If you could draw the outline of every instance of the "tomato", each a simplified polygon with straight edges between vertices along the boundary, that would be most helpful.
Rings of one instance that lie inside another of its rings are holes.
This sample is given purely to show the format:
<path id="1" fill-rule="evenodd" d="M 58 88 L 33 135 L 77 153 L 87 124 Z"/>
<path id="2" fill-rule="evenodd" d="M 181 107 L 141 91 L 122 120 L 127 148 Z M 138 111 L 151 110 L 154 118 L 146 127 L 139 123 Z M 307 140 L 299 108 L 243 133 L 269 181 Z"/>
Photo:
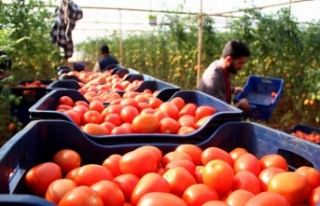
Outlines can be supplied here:
<path id="1" fill-rule="evenodd" d="M 260 188 L 260 183 L 258 177 L 254 174 L 248 171 L 241 171 L 236 174 L 235 174 L 233 182 L 232 190 L 234 190 L 243 189 L 248 191 L 255 195 L 259 193 L 260 193 L 261 189 Z"/>
<path id="2" fill-rule="evenodd" d="M 218 194 L 215 189 L 214 189 L 207 185 L 203 184 L 195 184 L 190 186 L 183 192 L 182 198 L 188 205 L 189 206 L 196 206 L 201 205 L 211 200 L 219 200 L 219 198 Z"/>
<path id="3" fill-rule="evenodd" d="M 234 172 L 231 166 L 227 163 L 221 160 L 216 159 L 209 162 L 204 166 L 203 173 L 203 182 L 208 185 L 215 189 L 218 193 L 220 195 L 224 195 L 226 194 L 231 190 L 233 183 L 234 176 Z"/>
<path id="4" fill-rule="evenodd" d="M 61 96 L 58 100 L 57 104 L 60 105 L 62 104 L 71 106 L 72 107 L 74 106 L 74 102 L 72 98 L 68 96 Z"/>
<path id="5" fill-rule="evenodd" d="M 98 100 L 92 100 L 89 104 L 89 110 L 93 110 L 98 112 L 101 113 L 105 108 L 104 104 L 100 101 Z"/>
<path id="6" fill-rule="evenodd" d="M 149 101 L 149 97 L 146 97 L 148 96 L 142 93 L 138 94 L 133 98 L 138 102 L 144 102 L 145 103 Z"/>
<path id="7" fill-rule="evenodd" d="M 163 118 L 168 117 L 170 116 L 164 111 L 156 110 L 158 111 L 155 111 L 154 116 L 158 119 L 159 123 Z"/>
<path id="8" fill-rule="evenodd" d="M 275 175 L 271 178 L 268 184 L 268 191 L 276 193 L 284 197 L 291 205 L 303 203 L 308 197 L 310 193 L 310 186 L 306 177 L 298 173 L 294 172 L 283 172 Z"/>
<path id="9" fill-rule="evenodd" d="M 276 154 L 271 154 L 263 156 L 260 160 L 262 168 L 261 168 L 262 170 L 268 167 L 277 167 L 282 169 L 286 171 L 288 171 L 288 164 L 286 160 L 283 156 Z"/>
<path id="10" fill-rule="evenodd" d="M 125 106 L 123 107 L 127 106 L 131 106 L 136 108 L 137 110 L 139 107 L 138 102 L 133 98 L 125 98 L 120 101 L 120 105 Z"/>
<path id="11" fill-rule="evenodd" d="M 64 114 L 66 114 L 73 122 L 74 123 L 79 126 L 81 125 L 81 121 L 82 117 L 80 113 L 75 110 L 71 109 L 64 112 Z"/>
<path id="12" fill-rule="evenodd" d="M 132 133 L 132 129 L 128 129 L 128 127 L 124 126 L 118 126 L 114 128 L 113 128 L 110 134 L 128 134 Z"/>
<path id="13" fill-rule="evenodd" d="M 202 178 L 204 166 L 200 165 L 199 165 L 197 167 L 196 165 L 195 177 L 196 181 L 198 182 L 196 183 L 203 183 L 203 178 Z"/>
<path id="14" fill-rule="evenodd" d="M 204 150 L 203 151 L 201 157 L 201 161 L 203 165 L 205 165 L 212 160 L 218 159 L 224 161 L 230 165 L 232 168 L 233 166 L 233 161 L 229 153 L 224 150 L 217 147 L 209 147 Z"/>
<path id="15" fill-rule="evenodd" d="M 224 202 L 225 201 L 215 200 L 211 200 L 207 202 L 202 205 L 203 206 L 230 206 Z"/>
<path id="16" fill-rule="evenodd" d="M 211 116 L 217 112 L 218 111 L 214 108 L 210 106 L 205 105 L 201 105 L 203 106 L 200 106 L 196 109 L 195 114 L 195 120 L 197 121 L 203 118 L 203 117 L 210 116 Z"/>
<path id="17" fill-rule="evenodd" d="M 67 179 L 73 180 L 74 181 L 77 174 L 80 168 L 81 167 L 78 167 L 74 169 L 67 173 L 65 177 Z"/>
<path id="18" fill-rule="evenodd" d="M 100 124 L 90 123 L 88 123 L 84 125 L 83 130 L 85 132 L 92 135 L 101 136 L 110 134 L 110 133 L 107 128 Z"/>
<path id="19" fill-rule="evenodd" d="M 163 102 L 163 101 L 156 97 L 153 98 L 152 97 L 149 101 L 150 106 L 154 109 L 156 109 L 160 107 L 160 106 Z"/>
<path id="20" fill-rule="evenodd" d="M 175 104 L 169 102 L 165 102 L 163 103 L 159 106 L 159 110 L 162 111 L 166 112 L 168 115 L 170 117 L 175 120 L 178 120 L 179 118 L 179 110 Z"/>
<path id="21" fill-rule="evenodd" d="M 153 133 L 157 131 L 158 129 L 159 124 L 158 120 L 154 115 L 150 114 L 140 114 L 133 119 L 132 125 L 134 132 L 139 133 Z"/>
<path id="22" fill-rule="evenodd" d="M 179 129 L 177 134 L 182 135 L 186 135 L 191 133 L 195 131 L 196 131 L 193 127 L 185 126 L 181 126 L 180 129 Z"/>
<path id="23" fill-rule="evenodd" d="M 29 170 L 28 171 L 25 177 L 25 182 L 27 187 L 33 194 L 38 195 L 43 197 L 45 194 L 50 184 L 55 180 L 60 179 L 62 178 L 62 174 L 61 169 L 58 165 L 52 162 L 46 162 L 37 165 L 33 167 Z"/>
<path id="24" fill-rule="evenodd" d="M 137 204 L 137 206 L 188 206 L 182 199 L 172 194 L 163 192 L 150 192 L 152 193 L 148 193 L 143 196 L 142 196 Z"/>
<path id="25" fill-rule="evenodd" d="M 123 106 L 119 104 L 114 104 L 116 105 L 109 105 L 108 107 L 104 108 L 104 109 L 101 113 L 102 116 L 105 117 L 110 114 L 114 114 L 113 113 L 120 115 L 120 113 L 124 106 Z"/>
<path id="26" fill-rule="evenodd" d="M 106 129 L 110 132 L 109 133 L 116 127 L 113 123 L 109 122 L 104 122 L 99 125 L 101 125 L 105 127 L 106 128 L 108 128 Z"/>
<path id="27" fill-rule="evenodd" d="M 195 117 L 190 115 L 184 115 L 180 117 L 178 121 L 181 126 L 188 126 L 193 128 L 197 127 L 194 125 L 196 124 Z"/>
<path id="28" fill-rule="evenodd" d="M 197 129 L 201 127 L 207 123 L 211 117 L 212 116 L 206 116 L 200 119 L 196 122 L 195 127 Z"/>
<path id="29" fill-rule="evenodd" d="M 72 170 L 78 167 L 80 167 L 81 163 L 81 159 L 80 155 L 76 151 L 69 149 L 64 149 L 55 153 L 53 157 L 53 162 L 60 166 L 61 169 L 63 174 L 66 174 Z"/>
<path id="30" fill-rule="evenodd" d="M 195 103 L 186 103 L 184 107 L 181 110 L 180 108 L 179 115 L 180 117 L 186 115 L 195 116 L 195 113 L 198 107 Z"/>
<path id="31" fill-rule="evenodd" d="M 81 205 L 90 206 L 104 206 L 103 202 L 98 193 L 91 188 L 87 186 L 79 186 L 75 188 L 67 193 L 61 200 L 58 205 L 59 206 L 77 206 Z"/>
<path id="32" fill-rule="evenodd" d="M 201 156 L 203 151 L 199 146 L 191 144 L 182 144 L 178 146 L 177 146 L 175 150 L 176 151 L 184 152 L 190 156 L 192 160 L 195 165 L 200 165 L 201 163 Z"/>
<path id="33" fill-rule="evenodd" d="M 154 146 L 148 145 L 143 146 L 139 147 L 135 150 L 144 149 L 148 149 L 152 151 L 153 151 L 156 156 L 157 161 L 157 165 L 161 164 L 162 156 L 162 151 L 158 148 Z"/>
<path id="34" fill-rule="evenodd" d="M 276 174 L 281 173 L 279 172 L 284 172 L 286 171 L 280 168 L 272 167 L 268 167 L 270 168 L 267 168 L 261 171 L 258 177 L 259 178 L 261 191 L 267 191 L 267 187 L 268 183 L 272 177 Z"/>
<path id="35" fill-rule="evenodd" d="M 243 154 L 239 157 L 238 157 L 234 163 L 234 169 L 235 173 L 236 173 L 240 171 L 249 171 L 258 176 L 261 170 L 261 164 L 259 160 L 257 157 L 250 153 L 247 153 Z"/>
<path id="36" fill-rule="evenodd" d="M 91 112 L 90 110 L 86 112 L 83 116 L 83 124 L 91 123 L 100 124 L 104 121 L 103 120 L 102 116 L 99 112 L 92 110 Z"/>
<path id="37" fill-rule="evenodd" d="M 171 151 L 173 152 L 169 152 L 163 156 L 162 161 L 162 163 L 164 167 L 170 162 L 174 160 L 181 159 L 189 160 L 187 161 L 193 162 L 192 158 L 186 153 L 185 152 L 175 151 Z"/>
<path id="38" fill-rule="evenodd" d="M 165 179 L 164 177 L 157 173 L 148 173 L 141 178 L 138 183 L 134 189 L 132 193 L 131 199 L 131 203 L 134 205 L 136 205 L 141 197 L 146 194 L 152 192 L 164 192 L 169 193 L 170 189 L 170 185 L 169 184 Z"/>
<path id="39" fill-rule="evenodd" d="M 169 102 L 174 104 L 175 106 L 176 104 L 176 108 L 177 107 L 179 111 L 185 106 L 185 102 L 183 98 L 179 97 L 176 97 L 172 98 Z"/>
<path id="40" fill-rule="evenodd" d="M 315 188 L 314 188 L 311 193 L 309 197 L 309 205 L 311 206 L 315 206 L 319 205 L 320 201 L 320 186 L 319 186 Z"/>
<path id="41" fill-rule="evenodd" d="M 125 202 L 125 198 L 123 193 L 117 184 L 111 181 L 107 180 L 102 180 L 92 185 L 91 188 L 97 192 L 102 200 L 105 206 L 123 206 Z"/>
<path id="42" fill-rule="evenodd" d="M 317 187 L 320 186 L 320 172 L 314 168 L 306 166 L 302 166 L 298 168 L 294 171 L 306 177 L 310 185 L 312 190 Z"/>
<path id="43" fill-rule="evenodd" d="M 123 122 L 132 123 L 133 119 L 137 116 L 139 115 L 139 113 L 138 109 L 132 106 L 125 106 L 122 110 L 121 109 L 120 116 L 123 121 Z"/>
<path id="44" fill-rule="evenodd" d="M 290 206 L 290 205 L 285 198 L 280 195 L 273 192 L 270 192 L 266 191 L 268 192 L 263 192 L 254 196 L 255 197 L 250 198 L 245 205 L 246 206 L 265 206 L 269 205 L 282 206 Z"/>
<path id="45" fill-rule="evenodd" d="M 230 206 L 245 206 L 246 202 L 254 196 L 254 194 L 246 190 L 242 189 L 237 189 L 239 190 L 235 190 L 229 194 L 226 200 L 226 203 Z"/>
<path id="46" fill-rule="evenodd" d="M 104 118 L 105 123 L 106 122 L 109 122 L 116 126 L 120 126 L 123 122 L 122 119 L 119 114 L 113 113 L 109 114 Z"/>
<path id="47" fill-rule="evenodd" d="M 182 167 L 175 167 L 167 170 L 163 175 L 164 179 L 169 183 L 170 187 L 170 193 L 174 194 L 180 197 L 181 197 L 186 189 L 190 186 L 197 183 L 196 182 L 196 181 L 192 174 L 186 169 Z"/>
<path id="48" fill-rule="evenodd" d="M 150 172 L 155 172 L 157 168 L 157 157 L 155 153 L 149 149 L 138 149 L 140 150 L 135 150 L 127 153 L 123 155 L 119 162 L 120 170 L 124 173 L 131 173 L 140 177 Z"/>
<path id="49" fill-rule="evenodd" d="M 122 192 L 123 192 L 125 199 L 126 202 L 130 202 L 131 200 L 131 196 L 134 189 L 138 183 L 140 178 L 135 175 L 128 173 L 125 174 L 122 174 L 114 178 L 113 181 L 114 182 L 118 185 Z"/>
<path id="50" fill-rule="evenodd" d="M 56 204 L 58 204 L 64 195 L 73 189 L 77 187 L 76 183 L 73 181 L 69 179 L 57 179 L 50 184 L 47 190 L 45 195 L 45 199 Z"/>
<path id="51" fill-rule="evenodd" d="M 161 133 L 170 134 L 177 134 L 180 128 L 180 126 L 178 122 L 174 119 L 170 117 L 166 117 L 162 119 L 159 123 L 159 130 Z"/>
<path id="52" fill-rule="evenodd" d="M 88 164 L 81 167 L 80 168 L 76 175 L 74 180 L 78 186 L 83 185 L 87 186 L 91 186 L 93 184 L 102 180 L 111 180 L 113 179 L 112 174 L 108 169 L 100 165 L 94 164 Z"/>
<path id="53" fill-rule="evenodd" d="M 82 105 L 87 107 L 88 109 L 89 105 L 86 101 L 81 100 L 77 100 L 75 103 L 75 105 Z"/>
<path id="54" fill-rule="evenodd" d="M 69 105 L 61 104 L 57 105 L 55 108 L 55 110 L 58 111 L 65 110 L 63 111 L 71 110 L 73 107 Z"/>
<path id="55" fill-rule="evenodd" d="M 77 111 L 81 116 L 81 117 L 88 111 L 88 107 L 87 107 L 83 105 L 75 105 L 73 108 L 73 110 Z"/>
<path id="56" fill-rule="evenodd" d="M 103 161 L 102 166 L 106 168 L 111 172 L 113 177 L 115 177 L 123 173 L 121 172 L 120 168 L 119 163 L 122 156 L 118 154 L 114 154 L 112 155 L 111 155 Z"/>
<path id="57" fill-rule="evenodd" d="M 155 109 L 151 108 L 141 108 L 140 106 L 140 114 L 153 114 L 157 111 Z"/>
<path id="58" fill-rule="evenodd" d="M 191 175 L 194 176 L 195 176 L 195 173 L 196 167 L 194 163 L 188 160 L 182 159 L 176 159 L 178 160 L 174 160 L 170 162 L 166 165 L 165 170 L 166 171 L 171 168 L 178 167 L 182 167 L 188 170 Z"/>
<path id="59" fill-rule="evenodd" d="M 249 153 L 248 152 L 245 148 L 236 148 L 229 152 L 230 155 L 234 162 L 239 156 L 240 156 L 245 153 Z"/>

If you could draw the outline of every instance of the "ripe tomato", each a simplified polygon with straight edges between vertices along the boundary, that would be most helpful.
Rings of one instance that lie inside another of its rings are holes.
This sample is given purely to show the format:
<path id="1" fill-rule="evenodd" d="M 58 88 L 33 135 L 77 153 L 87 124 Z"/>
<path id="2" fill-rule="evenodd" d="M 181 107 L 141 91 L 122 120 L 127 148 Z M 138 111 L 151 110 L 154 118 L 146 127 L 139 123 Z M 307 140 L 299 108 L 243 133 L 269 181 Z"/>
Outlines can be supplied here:
<path id="1" fill-rule="evenodd" d="M 132 130 L 125 126 L 118 126 L 114 128 L 113 128 L 110 134 L 128 134 L 132 133 Z"/>
<path id="2" fill-rule="evenodd" d="M 185 152 L 175 151 L 171 151 L 173 152 L 169 152 L 163 156 L 162 160 L 162 164 L 164 167 L 170 162 L 174 160 L 180 159 L 184 159 L 189 161 L 192 162 L 193 162 L 192 158 L 186 153 Z"/>
<path id="3" fill-rule="evenodd" d="M 78 186 L 84 185 L 86 186 L 90 186 L 93 184 L 102 180 L 111 180 L 113 179 L 112 174 L 108 169 L 100 165 L 94 164 L 88 164 L 81 167 L 80 168 L 76 175 L 74 180 Z"/>
<path id="4" fill-rule="evenodd" d="M 125 107 L 126 106 L 131 106 L 136 108 L 137 110 L 139 107 L 138 102 L 133 98 L 123 98 L 125 99 L 121 99 L 120 104 L 121 105 Z"/>
<path id="5" fill-rule="evenodd" d="M 242 189 L 237 189 L 239 190 L 235 190 L 229 194 L 226 200 L 226 203 L 230 206 L 245 206 L 246 202 L 247 202 L 255 195 L 250 192 L 246 190 Z"/>
<path id="6" fill-rule="evenodd" d="M 56 204 L 58 204 L 64 195 L 73 189 L 77 187 L 76 183 L 73 181 L 69 179 L 57 179 L 50 184 L 47 190 L 45 195 L 45 199 Z"/>
<path id="7" fill-rule="evenodd" d="M 179 111 L 179 116 L 189 115 L 191 116 L 195 116 L 195 113 L 198 107 L 195 103 L 186 103 L 184 107 Z"/>
<path id="8" fill-rule="evenodd" d="M 189 171 L 182 167 L 175 167 L 167 170 L 163 175 L 164 179 L 169 183 L 170 187 L 170 193 L 174 194 L 180 197 L 181 197 L 186 189 L 190 186 L 197 183 L 196 182 L 196 181 L 192 174 Z"/>
<path id="9" fill-rule="evenodd" d="M 270 192 L 266 191 L 268 192 L 263 192 L 254 196 L 255 197 L 250 198 L 245 205 L 246 206 L 264 206 L 268 205 L 285 206 L 290 206 L 290 205 L 284 197 L 280 195 L 273 192 Z"/>
<path id="10" fill-rule="evenodd" d="M 75 110 L 71 109 L 64 112 L 64 114 L 66 114 L 73 122 L 74 123 L 79 126 L 81 125 L 81 121 L 82 117 L 80 113 Z"/>
<path id="11" fill-rule="evenodd" d="M 235 173 L 236 173 L 240 171 L 249 171 L 258 176 L 261 170 L 261 164 L 259 160 L 257 157 L 250 153 L 247 153 L 243 154 L 239 157 L 238 157 L 234 163 L 234 169 Z"/>
<path id="12" fill-rule="evenodd" d="M 182 167 L 189 171 L 189 173 L 193 176 L 195 176 L 196 167 L 194 163 L 188 160 L 182 159 L 176 159 L 178 160 L 174 160 L 170 162 L 166 165 L 165 170 L 166 171 L 171 168 L 178 167 Z"/>
<path id="13" fill-rule="evenodd" d="M 117 184 L 111 181 L 107 180 L 102 180 L 92 185 L 91 188 L 97 192 L 102 200 L 105 206 L 123 206 L 125 202 L 125 198 L 123 193 Z"/>
<path id="14" fill-rule="evenodd" d="M 140 114 L 133 119 L 132 125 L 134 132 L 139 133 L 153 133 L 157 131 L 158 129 L 159 124 L 158 120 L 154 115 L 150 114 Z"/>
<path id="15" fill-rule="evenodd" d="M 199 183 L 203 183 L 203 179 L 202 175 L 203 177 L 203 172 L 204 166 L 200 165 L 198 165 L 197 167 L 196 165 L 195 178 L 198 184 Z"/>
<path id="16" fill-rule="evenodd" d="M 104 109 L 101 113 L 102 116 L 105 117 L 110 114 L 114 114 L 113 113 L 120 115 L 120 113 L 121 111 L 124 106 L 123 106 L 119 104 L 114 104 L 116 105 L 109 105 L 108 107 L 104 108 Z"/>
<path id="17" fill-rule="evenodd" d="M 74 108 L 69 105 L 64 104 L 60 104 L 56 106 L 55 109 L 57 111 L 62 111 L 62 110 L 66 111 L 71 109 Z"/>
<path id="18" fill-rule="evenodd" d="M 162 119 L 159 123 L 159 130 L 161 133 L 170 134 L 177 134 L 180 128 L 180 126 L 178 122 L 174 119 L 170 117 L 166 117 Z"/>
<path id="19" fill-rule="evenodd" d="M 211 117 L 212 116 L 206 116 L 200 119 L 196 122 L 195 127 L 197 129 L 201 127 L 207 123 Z"/>
<path id="20" fill-rule="evenodd" d="M 38 195 L 44 197 L 45 194 L 49 186 L 54 180 L 61 179 L 62 177 L 62 173 L 60 167 L 56 164 L 52 162 L 46 162 L 37 165 L 33 167 L 29 170 L 28 171 L 25 178 L 25 182 L 27 187 L 33 194 Z"/>
<path id="21" fill-rule="evenodd" d="M 228 204 L 223 201 L 219 200 L 211 200 L 207 202 L 202 205 L 203 206 L 230 206 Z"/>
<path id="22" fill-rule="evenodd" d="M 234 172 L 231 166 L 227 163 L 221 160 L 216 159 L 209 162 L 204 166 L 203 173 L 203 182 L 208 185 L 215 189 L 218 193 L 220 195 L 224 195 L 226 194 L 231 190 L 233 183 L 234 176 Z"/>
<path id="23" fill-rule="evenodd" d="M 82 105 L 87 107 L 88 109 L 89 105 L 86 101 L 81 100 L 77 100 L 75 103 L 75 105 Z"/>
<path id="24" fill-rule="evenodd" d="M 83 115 L 88 111 L 88 107 L 87 107 L 83 105 L 75 105 L 73 108 L 73 110 L 77 111 L 81 116 L 81 119 Z"/>
<path id="25" fill-rule="evenodd" d="M 156 110 L 158 111 L 155 111 L 154 116 L 158 119 L 159 123 L 163 118 L 168 117 L 170 116 L 164 111 Z"/>
<path id="26" fill-rule="evenodd" d="M 116 126 L 120 126 L 123 122 L 122 119 L 119 114 L 113 113 L 109 114 L 104 118 L 105 123 L 106 122 L 109 122 Z"/>
<path id="27" fill-rule="evenodd" d="M 140 108 L 140 114 L 153 114 L 157 111 L 155 109 L 151 108 Z"/>
<path id="28" fill-rule="evenodd" d="M 122 192 L 123 192 L 125 199 L 126 202 L 130 202 L 131 200 L 131 196 L 134 189 L 139 181 L 139 177 L 135 175 L 128 173 L 124 174 L 122 174 L 114 178 L 113 181 L 114 182 L 118 185 Z"/>
<path id="29" fill-rule="evenodd" d="M 319 205 L 320 201 L 320 186 L 319 186 L 314 189 L 312 191 L 309 197 L 309 204 L 310 206 L 314 206 Z"/>
<path id="30" fill-rule="evenodd" d="M 104 206 L 103 202 L 98 193 L 91 188 L 87 186 L 78 186 L 67 193 L 61 200 L 58 205 L 59 206 L 77 206 L 81 205 L 92 206 Z"/>
<path id="31" fill-rule="evenodd" d="M 196 109 L 195 114 L 195 121 L 197 121 L 203 118 L 203 117 L 210 116 L 211 116 L 217 112 L 218 111 L 214 108 L 210 106 L 205 105 L 201 105 L 203 106 L 200 106 Z"/>
<path id="32" fill-rule="evenodd" d="M 88 123 L 84 125 L 83 130 L 85 132 L 92 135 L 101 136 L 110 134 L 110 133 L 107 128 L 100 124 L 90 123 Z"/>
<path id="33" fill-rule="evenodd" d="M 130 106 L 126 106 L 121 110 L 120 115 L 121 118 L 123 122 L 132 123 L 133 119 L 137 116 L 139 115 L 139 113 L 138 109 L 134 107 L 129 105 Z"/>
<path id="34" fill-rule="evenodd" d="M 234 162 L 239 156 L 240 156 L 245 153 L 249 153 L 248 152 L 245 148 L 238 148 L 240 147 L 236 148 L 229 152 L 230 155 Z"/>
<path id="35" fill-rule="evenodd" d="M 102 166 L 106 168 L 111 172 L 113 177 L 119 176 L 119 175 L 123 173 L 121 172 L 120 168 L 119 163 L 122 156 L 118 154 L 114 154 L 112 155 L 111 155 L 103 161 Z"/>
<path id="36" fill-rule="evenodd" d="M 271 178 L 268 184 L 268 191 L 276 193 L 284 197 L 291 205 L 304 203 L 303 202 L 309 197 L 310 191 L 310 186 L 306 177 L 298 173 L 294 172 L 283 172 L 275 175 Z"/>
<path id="37" fill-rule="evenodd" d="M 209 147 L 204 150 L 203 151 L 201 157 L 202 164 L 205 165 L 212 160 L 218 159 L 224 161 L 230 165 L 232 168 L 233 166 L 233 161 L 229 153 L 222 149 L 217 147 Z"/>
<path id="38" fill-rule="evenodd" d="M 187 204 L 180 198 L 172 194 L 163 192 L 150 192 L 141 197 L 138 203 L 137 202 L 137 206 L 187 206 Z"/>
<path id="39" fill-rule="evenodd" d="M 261 171 L 258 177 L 259 178 L 261 191 L 267 191 L 267 186 L 270 180 L 274 175 L 280 173 L 280 172 L 284 172 L 286 171 L 280 168 L 272 167 L 268 167 L 270 168 L 267 168 Z"/>
<path id="40" fill-rule="evenodd" d="M 155 109 L 159 108 L 160 106 L 163 102 L 163 101 L 156 97 L 152 98 L 150 98 L 149 103 L 152 108 Z"/>
<path id="41" fill-rule="evenodd" d="M 260 183 L 258 177 L 254 174 L 248 171 L 241 171 L 236 174 L 235 174 L 232 187 L 233 192 L 234 190 L 243 189 L 248 191 L 255 195 L 259 193 L 260 193 L 261 189 L 260 188 Z"/>
<path id="42" fill-rule="evenodd" d="M 81 159 L 80 155 L 76 151 L 69 149 L 64 149 L 55 153 L 53 157 L 53 162 L 60 166 L 61 169 L 63 174 L 66 174 L 72 170 L 78 167 L 80 167 L 81 163 Z"/>
<path id="43" fill-rule="evenodd" d="M 191 133 L 195 131 L 196 131 L 193 127 L 185 126 L 181 126 L 180 129 L 179 129 L 177 134 L 182 135 L 186 135 Z"/>
<path id="44" fill-rule="evenodd" d="M 183 192 L 182 198 L 188 205 L 189 206 L 197 206 L 202 205 L 206 202 L 210 201 L 211 200 L 219 200 L 219 198 L 218 194 L 215 189 L 214 189 L 207 185 L 203 184 L 195 184 L 190 186 Z"/>
<path id="45" fill-rule="evenodd" d="M 173 118 L 174 120 L 178 120 L 179 118 L 179 110 L 175 104 L 169 102 L 165 102 L 163 103 L 159 106 L 159 110 L 162 111 L 163 111 L 167 113 L 169 117 Z"/>
<path id="46" fill-rule="evenodd" d="M 89 104 L 89 110 L 93 110 L 98 112 L 101 113 L 105 108 L 104 104 L 100 101 L 98 100 L 92 100 Z"/>
<path id="47" fill-rule="evenodd" d="M 263 156 L 260 160 L 262 168 L 261 168 L 262 170 L 268 167 L 277 167 L 282 169 L 286 171 L 288 171 L 288 164 L 286 160 L 283 156 L 276 154 L 271 154 Z"/>
<path id="48" fill-rule="evenodd" d="M 104 121 L 103 120 L 102 116 L 99 112 L 92 110 L 91 112 L 90 110 L 86 112 L 83 116 L 82 120 L 83 124 L 91 123 L 100 124 Z"/>
<path id="49" fill-rule="evenodd" d="M 58 100 L 57 104 L 60 105 L 62 104 L 71 106 L 72 107 L 74 106 L 74 102 L 72 98 L 68 96 L 61 96 Z"/>
<path id="50" fill-rule="evenodd" d="M 105 129 L 106 127 L 109 132 L 110 132 L 116 127 L 113 123 L 109 122 L 104 122 L 100 124 L 105 127 Z"/>
<path id="51" fill-rule="evenodd" d="M 178 151 L 183 152 L 189 155 L 191 158 L 193 162 L 196 166 L 201 164 L 201 156 L 203 151 L 199 146 L 191 144 L 180 144 L 180 145 L 176 147 L 175 151 Z"/>
<path id="52" fill-rule="evenodd" d="M 190 115 L 184 115 L 180 117 L 178 121 L 181 126 L 186 126 L 194 128 L 196 127 L 195 124 L 196 124 L 195 117 Z"/>
<path id="53" fill-rule="evenodd" d="M 173 98 L 168 102 L 170 102 L 176 105 L 179 111 L 185 106 L 185 102 L 183 98 L 179 97 L 175 97 Z"/>
<path id="54" fill-rule="evenodd" d="M 141 177 L 146 174 L 150 172 L 156 172 L 157 166 L 157 157 L 154 152 L 149 149 L 138 149 L 140 150 L 135 150 L 127 153 L 123 155 L 119 162 L 120 170 L 124 173 L 131 173 L 136 175 L 139 177 Z"/>
<path id="55" fill-rule="evenodd" d="M 311 191 L 312 190 L 317 187 L 320 186 L 320 172 L 314 168 L 306 166 L 302 166 L 298 168 L 294 171 L 306 177 L 311 187 Z"/>
<path id="56" fill-rule="evenodd" d="M 143 146 L 139 147 L 135 150 L 144 149 L 148 149 L 152 151 L 153 151 L 156 156 L 157 161 L 157 165 L 161 164 L 162 156 L 162 151 L 158 148 L 154 146 L 148 145 Z"/>
<path id="57" fill-rule="evenodd" d="M 134 189 L 132 193 L 131 199 L 131 203 L 134 205 L 136 205 L 141 197 L 146 194 L 152 192 L 164 192 L 169 193 L 170 189 L 170 185 L 169 184 L 160 174 L 151 172 L 145 175 L 140 179 L 138 183 Z"/>
<path id="58" fill-rule="evenodd" d="M 79 166 L 78 168 L 76 168 L 67 173 L 65 177 L 67 179 L 73 180 L 74 181 L 77 174 L 80 168 Z"/>

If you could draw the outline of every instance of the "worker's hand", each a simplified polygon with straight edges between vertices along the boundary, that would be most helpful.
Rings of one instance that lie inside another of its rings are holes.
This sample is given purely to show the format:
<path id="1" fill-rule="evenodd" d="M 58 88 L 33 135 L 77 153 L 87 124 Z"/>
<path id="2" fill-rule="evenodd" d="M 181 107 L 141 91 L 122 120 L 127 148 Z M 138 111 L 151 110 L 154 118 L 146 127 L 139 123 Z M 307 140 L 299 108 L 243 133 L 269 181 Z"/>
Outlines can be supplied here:
<path id="1" fill-rule="evenodd" d="M 235 108 L 236 107 L 244 111 L 249 112 L 251 111 L 251 108 L 249 103 L 247 99 L 245 98 L 242 99 L 238 102 L 235 104 Z"/>
<path id="2" fill-rule="evenodd" d="M 236 95 L 241 92 L 243 92 L 243 88 L 241 87 L 234 87 L 233 93 L 235 94 L 233 95 Z"/>

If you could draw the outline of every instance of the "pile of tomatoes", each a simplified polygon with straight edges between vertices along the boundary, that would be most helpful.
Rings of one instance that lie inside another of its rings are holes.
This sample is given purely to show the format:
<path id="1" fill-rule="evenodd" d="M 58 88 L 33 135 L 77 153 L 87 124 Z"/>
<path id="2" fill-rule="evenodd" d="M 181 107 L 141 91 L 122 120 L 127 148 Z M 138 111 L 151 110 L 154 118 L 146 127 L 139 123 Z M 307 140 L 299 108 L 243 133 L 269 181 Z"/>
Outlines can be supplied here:
<path id="1" fill-rule="evenodd" d="M 310 134 L 300 131 L 301 130 L 296 130 L 298 131 L 291 132 L 291 135 L 295 136 L 299 138 L 303 139 L 319 144 L 320 142 L 320 134 L 315 132 L 309 133 Z"/>
<path id="2" fill-rule="evenodd" d="M 209 120 L 218 110 L 205 104 L 200 106 L 194 103 L 186 103 L 183 98 L 177 96 L 166 102 L 164 102 L 150 93 L 126 92 L 122 98 L 113 100 L 107 107 L 100 101 L 94 100 L 88 103 L 84 101 L 73 101 L 69 96 L 63 96 L 58 99 L 58 103 L 56 107 L 56 111 L 62 112 L 72 119 L 74 123 L 80 127 L 86 133 L 99 136 L 113 134 L 149 133 L 178 134 L 189 134 L 197 130 Z"/>
<path id="3" fill-rule="evenodd" d="M 308 205 L 315 206 L 320 200 L 320 172 L 312 167 L 302 166 L 293 171 L 288 171 L 288 164 L 282 156 L 275 154 L 265 155 L 259 159 L 244 148 L 236 148 L 229 152 L 213 146 L 203 149 L 195 145 L 187 144 L 181 144 L 173 151 L 164 154 L 156 147 L 148 145 L 143 146 L 124 154 L 113 154 L 109 156 L 100 164 L 91 164 L 81 165 L 81 157 L 76 151 L 68 149 L 59 150 L 53 157 L 52 161 L 39 164 L 29 170 L 26 175 L 25 180 L 27 188 L 34 194 L 42 197 L 60 206 L 84 205 L 89 206 L 195 206 L 201 205 L 206 206 L 259 206 L 266 205 L 289 206 Z"/>

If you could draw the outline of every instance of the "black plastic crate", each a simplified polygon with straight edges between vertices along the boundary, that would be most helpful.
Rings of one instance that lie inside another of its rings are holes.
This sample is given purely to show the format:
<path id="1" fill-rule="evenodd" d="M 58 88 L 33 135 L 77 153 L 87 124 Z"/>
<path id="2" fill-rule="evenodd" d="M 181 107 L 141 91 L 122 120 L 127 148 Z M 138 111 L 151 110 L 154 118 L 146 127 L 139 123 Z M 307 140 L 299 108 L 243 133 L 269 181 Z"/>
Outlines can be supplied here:
<path id="1" fill-rule="evenodd" d="M 54 81 L 47 86 L 47 90 L 50 91 L 54 89 L 61 89 L 59 88 L 72 89 L 77 90 L 81 88 L 77 81 L 73 80 L 56 80 L 58 81 Z"/>

